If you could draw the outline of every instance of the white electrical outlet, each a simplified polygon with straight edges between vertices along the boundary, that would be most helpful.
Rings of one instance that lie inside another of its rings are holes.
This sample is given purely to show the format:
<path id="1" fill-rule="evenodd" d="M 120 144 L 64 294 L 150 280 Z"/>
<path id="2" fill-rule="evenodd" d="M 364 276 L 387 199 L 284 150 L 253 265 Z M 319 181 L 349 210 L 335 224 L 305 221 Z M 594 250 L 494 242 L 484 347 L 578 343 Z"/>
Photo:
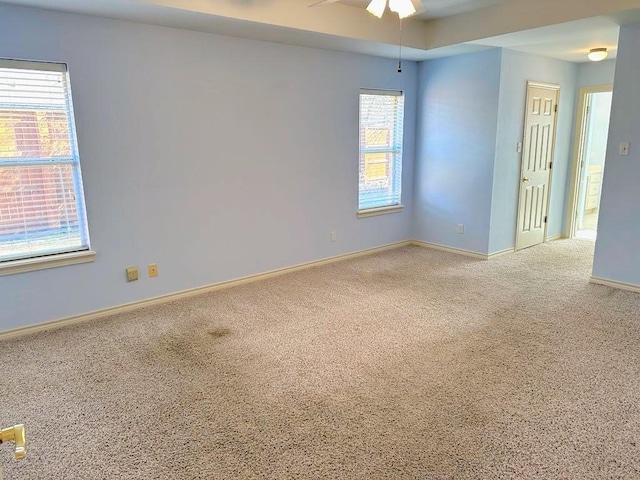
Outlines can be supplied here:
<path id="1" fill-rule="evenodd" d="M 518 142 L 517 145 L 517 153 L 522 153 L 522 144 L 523 146 L 522 142 Z"/>
<path id="2" fill-rule="evenodd" d="M 464 234 L 464 224 L 458 224 L 457 229 L 457 233 L 460 234 Z"/>
<path id="3" fill-rule="evenodd" d="M 336 242 L 337 240 L 337 232 L 335 231 L 331 231 L 330 234 L 330 241 L 332 242 Z"/>

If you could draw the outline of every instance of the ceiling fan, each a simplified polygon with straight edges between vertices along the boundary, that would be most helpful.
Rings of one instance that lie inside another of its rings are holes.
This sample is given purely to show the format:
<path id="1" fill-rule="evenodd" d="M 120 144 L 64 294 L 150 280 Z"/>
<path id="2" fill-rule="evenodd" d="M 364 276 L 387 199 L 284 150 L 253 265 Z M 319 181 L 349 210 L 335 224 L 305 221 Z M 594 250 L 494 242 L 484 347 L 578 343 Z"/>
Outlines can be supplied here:
<path id="1" fill-rule="evenodd" d="M 402 19 L 425 11 L 425 8 L 421 0 L 388 0 L 389 10 L 398 14 L 399 18 Z M 371 0 L 366 9 L 370 13 L 379 18 L 383 16 L 387 6 L 387 0 Z M 312 7 L 319 6 L 335 3 L 341 0 L 322 0 L 308 6 Z"/>

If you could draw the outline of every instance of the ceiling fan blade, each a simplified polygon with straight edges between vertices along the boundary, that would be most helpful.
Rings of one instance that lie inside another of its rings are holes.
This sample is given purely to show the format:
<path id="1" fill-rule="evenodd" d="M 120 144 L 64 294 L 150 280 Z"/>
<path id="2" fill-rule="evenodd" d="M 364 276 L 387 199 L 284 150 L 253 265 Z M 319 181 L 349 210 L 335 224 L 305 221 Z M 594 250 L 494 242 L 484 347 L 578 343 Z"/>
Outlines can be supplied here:
<path id="1" fill-rule="evenodd" d="M 340 0 L 321 0 L 321 1 L 308 5 L 308 7 L 315 7 L 335 3 Z"/>
<path id="2" fill-rule="evenodd" d="M 412 16 L 414 16 L 425 12 L 427 10 L 426 9 L 422 0 L 411 0 L 412 5 L 413 4 L 416 11 Z"/>

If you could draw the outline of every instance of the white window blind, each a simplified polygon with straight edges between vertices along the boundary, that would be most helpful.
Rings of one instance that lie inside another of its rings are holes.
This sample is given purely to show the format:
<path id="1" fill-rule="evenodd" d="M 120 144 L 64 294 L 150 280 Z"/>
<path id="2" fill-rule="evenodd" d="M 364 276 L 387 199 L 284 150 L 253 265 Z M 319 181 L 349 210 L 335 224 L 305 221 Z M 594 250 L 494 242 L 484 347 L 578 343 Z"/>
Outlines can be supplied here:
<path id="1" fill-rule="evenodd" d="M 359 167 L 359 211 L 401 204 L 402 157 L 404 100 L 402 92 L 375 90 L 361 90 L 360 97 L 360 144 Z"/>
<path id="2" fill-rule="evenodd" d="M 66 65 L 62 64 L 4 60 L 0 60 L 0 262 L 88 250 L 89 240 L 69 81 Z"/>

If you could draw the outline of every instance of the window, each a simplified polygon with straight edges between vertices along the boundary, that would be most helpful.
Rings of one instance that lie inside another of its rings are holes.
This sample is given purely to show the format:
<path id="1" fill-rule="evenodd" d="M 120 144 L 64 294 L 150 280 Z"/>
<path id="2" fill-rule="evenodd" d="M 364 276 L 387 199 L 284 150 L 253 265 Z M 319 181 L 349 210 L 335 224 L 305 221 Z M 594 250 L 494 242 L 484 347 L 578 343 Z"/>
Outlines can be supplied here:
<path id="1" fill-rule="evenodd" d="M 377 90 L 360 90 L 360 143 L 359 166 L 359 213 L 375 212 L 380 213 L 387 213 L 401 209 L 402 157 L 404 100 L 402 92 Z"/>
<path id="2" fill-rule="evenodd" d="M 67 70 L 65 64 L 31 62 L 0 59 L 0 269 L 18 261 L 33 259 L 45 260 L 54 256 L 75 252 L 90 251 L 79 159 L 76 141 L 71 95 Z"/>

